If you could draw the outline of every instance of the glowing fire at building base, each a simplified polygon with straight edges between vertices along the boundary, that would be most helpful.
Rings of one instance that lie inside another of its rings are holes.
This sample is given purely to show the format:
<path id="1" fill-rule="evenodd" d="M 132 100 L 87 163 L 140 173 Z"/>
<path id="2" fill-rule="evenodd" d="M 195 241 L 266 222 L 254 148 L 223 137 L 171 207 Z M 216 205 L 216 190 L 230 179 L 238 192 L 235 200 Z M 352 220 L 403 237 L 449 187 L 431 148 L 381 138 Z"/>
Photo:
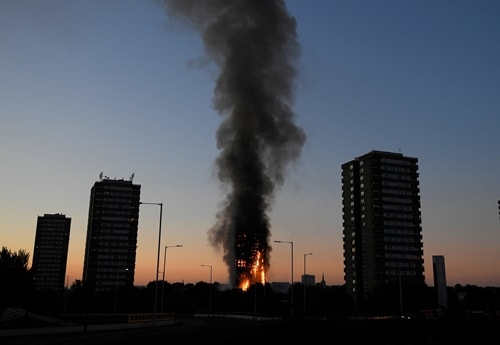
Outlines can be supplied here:
<path id="1" fill-rule="evenodd" d="M 260 283 L 264 285 L 265 283 L 266 274 L 264 260 L 264 255 L 260 252 L 256 252 L 256 257 L 254 261 L 250 266 L 248 270 L 245 269 L 248 267 L 245 260 L 238 260 L 238 267 L 240 272 L 239 277 L 239 285 L 238 287 L 246 292 L 252 283 Z"/>

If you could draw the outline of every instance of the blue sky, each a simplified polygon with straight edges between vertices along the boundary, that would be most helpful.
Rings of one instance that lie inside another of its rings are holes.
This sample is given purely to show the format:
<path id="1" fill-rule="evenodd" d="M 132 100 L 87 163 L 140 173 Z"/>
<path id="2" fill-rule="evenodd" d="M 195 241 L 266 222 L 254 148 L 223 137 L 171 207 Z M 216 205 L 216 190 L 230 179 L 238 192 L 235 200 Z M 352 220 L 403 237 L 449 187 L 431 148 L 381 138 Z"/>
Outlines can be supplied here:
<path id="1" fill-rule="evenodd" d="M 372 150 L 399 152 L 419 159 L 426 282 L 432 286 L 432 255 L 445 255 L 448 284 L 500 285 L 500 226 L 497 203 L 500 198 L 500 143 L 498 136 L 500 125 L 500 1 L 387 1 L 287 0 L 287 8 L 297 22 L 298 39 L 301 45 L 294 108 L 297 123 L 308 135 L 299 161 L 292 166 L 283 187 L 278 191 L 270 216 L 272 240 L 294 241 L 295 280 L 303 273 L 303 253 L 314 253 L 307 257 L 307 273 L 316 275 L 317 282 L 324 273 L 327 284 L 343 284 L 340 165 Z M 90 189 L 100 174 L 127 179 L 134 173 L 134 182 L 142 185 L 142 201 L 164 203 L 162 245 L 184 244 L 168 252 L 167 280 L 193 282 L 208 279 L 207 269 L 200 264 L 214 265 L 214 281 L 227 282 L 227 272 L 221 256 L 207 241 L 207 230 L 214 224 L 218 203 L 224 198 L 215 175 L 214 161 L 218 154 L 215 135 L 221 119 L 211 105 L 218 69 L 205 55 L 199 34 L 173 24 L 157 2 L 130 0 L 4 0 L 0 2 L 0 244 L 13 250 L 24 249 L 32 254 L 37 216 L 47 213 L 62 213 L 72 218 L 68 270 L 69 280 L 81 279 Z M 158 219 L 158 208 L 144 205 L 141 210 L 136 282 L 142 285 L 155 278 Z M 289 281 L 290 248 L 273 243 L 269 281 Z"/>

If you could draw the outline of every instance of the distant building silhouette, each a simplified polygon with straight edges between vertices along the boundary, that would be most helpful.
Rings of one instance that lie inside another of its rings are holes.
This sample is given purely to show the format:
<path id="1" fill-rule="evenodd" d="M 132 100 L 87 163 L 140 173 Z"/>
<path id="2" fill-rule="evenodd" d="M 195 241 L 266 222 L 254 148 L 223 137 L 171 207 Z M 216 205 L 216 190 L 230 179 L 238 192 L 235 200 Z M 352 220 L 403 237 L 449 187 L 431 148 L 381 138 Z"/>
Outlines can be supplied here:
<path id="1" fill-rule="evenodd" d="M 418 159 L 397 153 L 378 151 L 372 151 L 342 165 L 343 246 L 344 252 L 344 275 L 347 293 L 353 297 L 357 308 L 361 307 L 364 301 L 371 299 L 377 288 L 403 281 L 411 281 L 425 284 L 419 186 Z"/>
<path id="2" fill-rule="evenodd" d="M 113 289 L 119 286 L 133 286 L 135 271 L 140 195 L 141 186 L 132 183 L 132 177 L 130 180 L 102 178 L 102 174 L 100 179 L 91 189 L 83 272 L 83 283 L 94 291 L 103 291 Z"/>
<path id="3" fill-rule="evenodd" d="M 32 271 L 34 275 L 35 289 L 44 289 L 63 290 L 65 281 L 71 219 L 62 214 L 46 214 L 43 216 L 38 216 L 36 228 L 32 265 Z"/>
<path id="4" fill-rule="evenodd" d="M 291 286 L 292 285 L 288 282 L 271 282 L 271 287 L 274 291 L 282 293 L 287 293 Z"/>
<path id="5" fill-rule="evenodd" d="M 446 280 L 445 265 L 445 261 L 444 256 L 440 255 L 432 255 L 433 265 L 433 277 L 435 289 L 437 294 L 438 308 L 443 309 L 448 309 L 447 285 Z"/>
<path id="6" fill-rule="evenodd" d="M 315 275 L 305 274 L 305 275 L 303 274 L 301 278 L 302 282 L 302 284 L 307 285 L 305 286 L 315 285 Z"/>

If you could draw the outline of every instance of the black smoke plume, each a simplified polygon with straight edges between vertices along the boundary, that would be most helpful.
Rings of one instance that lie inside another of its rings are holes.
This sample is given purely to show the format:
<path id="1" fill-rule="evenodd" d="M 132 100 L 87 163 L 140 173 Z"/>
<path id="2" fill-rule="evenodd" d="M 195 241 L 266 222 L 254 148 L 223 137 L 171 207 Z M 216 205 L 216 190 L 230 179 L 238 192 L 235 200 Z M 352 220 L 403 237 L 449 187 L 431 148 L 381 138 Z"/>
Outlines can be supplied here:
<path id="1" fill-rule="evenodd" d="M 217 147 L 221 151 L 216 160 L 219 180 L 227 192 L 214 226 L 208 231 L 209 242 L 216 247 L 223 249 L 225 262 L 228 267 L 230 285 L 241 287 L 245 283 L 262 282 L 269 267 L 270 244 L 270 223 L 269 216 L 276 190 L 284 183 L 287 166 L 298 159 L 307 136 L 294 122 L 295 115 L 291 108 L 294 98 L 295 63 L 301 51 L 297 38 L 295 19 L 289 15 L 284 1 L 274 0 L 163 0 L 168 17 L 188 25 L 198 31 L 202 37 L 206 53 L 220 69 L 215 85 L 214 98 L 214 107 L 223 120 L 217 131 Z"/>

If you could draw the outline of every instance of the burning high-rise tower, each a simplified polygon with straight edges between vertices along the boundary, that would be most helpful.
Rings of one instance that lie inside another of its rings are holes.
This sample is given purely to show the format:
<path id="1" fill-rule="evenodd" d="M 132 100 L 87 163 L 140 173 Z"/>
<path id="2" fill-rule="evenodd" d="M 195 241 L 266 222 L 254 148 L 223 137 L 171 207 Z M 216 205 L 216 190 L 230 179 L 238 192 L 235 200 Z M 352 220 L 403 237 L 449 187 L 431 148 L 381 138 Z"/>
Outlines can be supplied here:
<path id="1" fill-rule="evenodd" d="M 224 260 L 228 267 L 230 284 L 244 289 L 254 282 L 264 282 L 269 263 L 270 247 L 269 243 L 270 223 L 268 216 L 276 190 L 284 181 L 287 166 L 298 158 L 306 138 L 304 132 L 294 122 L 294 114 L 291 108 L 293 100 L 296 71 L 293 63 L 301 51 L 297 40 L 295 19 L 288 14 L 284 0 L 261 1 L 251 0 L 163 0 L 166 11 L 171 18 L 178 19 L 193 26 L 201 34 L 206 52 L 220 69 L 215 85 L 214 98 L 214 107 L 223 119 L 217 133 L 217 143 L 220 153 L 216 160 L 219 181 L 227 188 L 228 192 L 213 227 L 208 231 L 210 243 L 224 251 Z"/>

